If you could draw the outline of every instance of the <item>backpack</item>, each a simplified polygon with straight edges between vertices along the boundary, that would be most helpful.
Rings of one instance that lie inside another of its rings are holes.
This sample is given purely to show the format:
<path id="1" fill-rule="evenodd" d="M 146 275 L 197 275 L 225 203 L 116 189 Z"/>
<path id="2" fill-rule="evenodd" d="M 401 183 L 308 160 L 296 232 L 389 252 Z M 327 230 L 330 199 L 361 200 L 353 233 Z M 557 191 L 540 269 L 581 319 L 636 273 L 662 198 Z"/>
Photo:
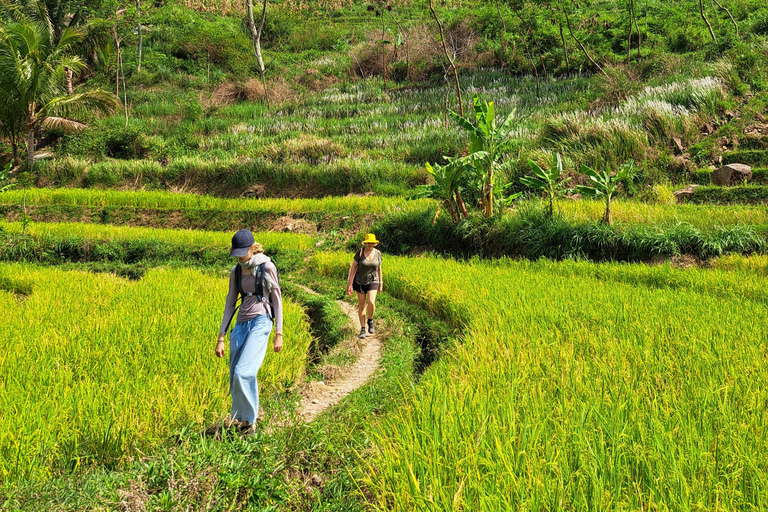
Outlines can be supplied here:
<path id="1" fill-rule="evenodd" d="M 271 303 L 264 294 L 265 267 L 266 261 L 257 267 L 254 275 L 256 282 L 256 288 L 254 293 L 246 293 L 242 288 L 242 268 L 239 263 L 235 268 L 235 278 L 238 288 L 239 295 L 235 303 L 235 309 L 227 324 L 229 326 L 237 311 L 242 303 L 242 299 L 247 296 L 256 296 L 258 301 L 264 303 L 270 321 L 274 322 L 274 309 Z M 279 287 L 279 276 L 277 284 Z"/>

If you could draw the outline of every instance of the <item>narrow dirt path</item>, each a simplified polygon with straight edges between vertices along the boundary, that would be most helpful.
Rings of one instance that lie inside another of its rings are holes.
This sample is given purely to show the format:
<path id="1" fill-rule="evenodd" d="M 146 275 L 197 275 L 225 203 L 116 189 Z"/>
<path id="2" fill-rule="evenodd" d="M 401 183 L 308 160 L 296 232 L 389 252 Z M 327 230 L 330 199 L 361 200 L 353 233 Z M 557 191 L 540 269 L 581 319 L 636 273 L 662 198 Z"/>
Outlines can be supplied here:
<path id="1" fill-rule="evenodd" d="M 354 365 L 346 371 L 342 378 L 332 381 L 321 383 L 311 382 L 306 384 L 300 392 L 303 396 L 296 413 L 307 423 L 313 421 L 320 413 L 336 404 L 346 396 L 364 384 L 376 371 L 379 367 L 382 354 L 382 343 L 378 334 L 367 334 L 365 340 L 358 340 L 355 336 L 355 342 L 362 344 L 362 350 Z M 356 307 L 352 306 L 341 300 L 336 300 L 339 307 L 346 313 L 355 329 L 359 331 L 359 323 Z M 298 285 L 306 293 L 318 294 L 311 289 Z"/>

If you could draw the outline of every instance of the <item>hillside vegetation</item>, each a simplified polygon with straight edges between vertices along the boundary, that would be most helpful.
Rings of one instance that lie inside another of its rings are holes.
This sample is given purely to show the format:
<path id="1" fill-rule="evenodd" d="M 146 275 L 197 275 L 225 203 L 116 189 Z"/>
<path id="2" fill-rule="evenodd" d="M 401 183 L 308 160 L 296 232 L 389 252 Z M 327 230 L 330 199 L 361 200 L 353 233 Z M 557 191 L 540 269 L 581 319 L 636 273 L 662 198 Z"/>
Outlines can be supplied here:
<path id="1" fill-rule="evenodd" d="M 324 511 L 401 510 L 762 510 L 768 502 L 764 363 L 768 338 L 768 6 L 764 0 L 535 0 L 471 1 L 349 0 L 237 2 L 230 0 L 0 0 L 0 331 L 9 347 L 0 357 L 0 510 Z M 277 266 L 286 306 L 285 351 L 268 354 L 260 374 L 263 419 L 249 436 L 227 426 L 227 369 L 212 353 L 226 287 L 232 231 L 250 228 Z M 366 233 L 375 233 L 384 256 L 384 291 L 377 297 L 376 326 L 382 357 L 370 380 L 310 423 L 302 420 L 300 404 L 351 370 L 366 347 L 341 306 L 349 261 Z"/>

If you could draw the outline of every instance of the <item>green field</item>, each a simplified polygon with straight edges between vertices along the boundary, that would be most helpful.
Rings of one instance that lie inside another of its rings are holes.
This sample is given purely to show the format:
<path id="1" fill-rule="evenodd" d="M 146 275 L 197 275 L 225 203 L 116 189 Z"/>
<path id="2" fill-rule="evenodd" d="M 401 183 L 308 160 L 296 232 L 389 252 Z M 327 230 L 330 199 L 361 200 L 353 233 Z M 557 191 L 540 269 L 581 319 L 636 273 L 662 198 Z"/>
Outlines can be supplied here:
<path id="1" fill-rule="evenodd" d="M 376 449 L 367 478 L 381 510 L 587 510 L 634 510 L 646 507 L 662 510 L 728 510 L 762 508 L 768 499 L 766 482 L 765 373 L 762 368 L 767 342 L 765 276 L 751 274 L 575 263 L 455 262 L 432 259 L 389 258 L 389 291 L 464 327 L 464 341 L 451 347 L 421 380 L 413 401 L 384 420 L 376 433 Z M 314 262 L 324 274 L 338 278 L 344 273 L 346 256 L 318 255 Z"/>
<path id="2" fill-rule="evenodd" d="M 758 512 L 768 509 L 768 6 L 764 0 L 434 2 L 335 0 L 253 2 L 263 59 L 261 70 L 244 2 L 180 0 L 117 3 L 100 0 L 6 0 L 0 4 L 0 331 L 7 346 L 0 356 L 0 510 L 217 512 L 510 511 Z M 263 420 L 247 436 L 223 425 L 229 409 L 227 360 L 213 355 L 223 309 L 232 232 L 249 228 L 278 268 L 285 301 L 285 350 L 269 353 L 259 375 Z M 352 256 L 367 232 L 382 241 L 384 289 L 377 299 L 376 340 L 361 340 L 344 304 L 356 307 L 344 286 Z M 335 395 L 344 377 L 373 369 L 370 379 L 308 423 L 302 407 Z"/>
<path id="3" fill-rule="evenodd" d="M 227 394 L 228 371 L 226 361 L 214 358 L 213 347 L 220 323 L 228 281 L 192 270 L 153 270 L 138 283 L 106 275 L 4 264 L 0 268 L 0 300 L 5 313 L 0 324 L 0 333 L 19 349 L 5 353 L 0 361 L 2 372 L 2 436 L 0 440 L 0 475 L 4 482 L 45 478 L 94 464 L 113 466 L 124 458 L 154 447 L 180 426 L 190 423 L 204 425 L 220 420 L 228 413 Z M 291 386 L 303 377 L 310 338 L 303 309 L 287 300 L 285 305 L 286 349 L 277 357 L 267 357 L 260 382 L 268 395 Z"/>

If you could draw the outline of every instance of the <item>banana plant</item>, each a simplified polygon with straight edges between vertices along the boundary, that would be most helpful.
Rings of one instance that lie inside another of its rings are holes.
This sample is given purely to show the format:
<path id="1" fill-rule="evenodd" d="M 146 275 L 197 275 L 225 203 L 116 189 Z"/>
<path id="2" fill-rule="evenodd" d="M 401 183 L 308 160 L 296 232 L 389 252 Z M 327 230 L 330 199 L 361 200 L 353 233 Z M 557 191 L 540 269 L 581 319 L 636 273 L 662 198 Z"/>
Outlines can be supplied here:
<path id="1" fill-rule="evenodd" d="M 484 214 L 489 218 L 494 214 L 494 175 L 502 166 L 501 160 L 505 154 L 511 150 L 513 142 L 509 135 L 517 120 L 515 111 L 511 112 L 500 126 L 496 126 L 494 103 L 482 101 L 476 94 L 473 98 L 473 104 L 475 115 L 475 123 L 452 110 L 448 111 L 450 116 L 463 128 L 470 133 L 470 154 L 462 159 L 464 163 L 471 167 L 481 182 L 481 202 Z"/>
<path id="2" fill-rule="evenodd" d="M 549 202 L 548 207 L 548 214 L 550 218 L 553 217 L 554 209 L 554 198 L 564 190 L 564 186 L 571 178 L 561 179 L 563 171 L 563 166 L 561 156 L 557 153 L 555 162 L 550 169 L 543 169 L 534 162 L 529 159 L 529 165 L 536 176 L 519 178 L 521 183 L 535 190 L 543 191 L 547 197 Z"/>
<path id="3" fill-rule="evenodd" d="M 460 182 L 467 168 L 456 158 L 447 158 L 449 164 L 441 166 L 437 163 L 433 165 L 426 162 L 425 166 L 428 173 L 433 177 L 435 184 L 419 186 L 416 193 L 412 195 L 410 199 L 425 198 L 432 198 L 440 201 L 437 211 L 431 223 L 436 223 L 444 206 L 450 214 L 454 224 L 458 224 L 462 217 L 469 218 L 460 190 Z"/>
<path id="4" fill-rule="evenodd" d="M 599 198 L 603 200 L 605 204 L 605 210 L 602 222 L 605 224 L 611 224 L 611 211 L 610 207 L 612 198 L 617 194 L 620 182 L 628 178 L 632 173 L 634 162 L 630 160 L 626 163 L 614 174 L 604 171 L 599 173 L 585 165 L 582 166 L 582 173 L 586 175 L 592 183 L 592 186 L 582 185 L 577 185 L 578 192 L 587 197 Z"/>

